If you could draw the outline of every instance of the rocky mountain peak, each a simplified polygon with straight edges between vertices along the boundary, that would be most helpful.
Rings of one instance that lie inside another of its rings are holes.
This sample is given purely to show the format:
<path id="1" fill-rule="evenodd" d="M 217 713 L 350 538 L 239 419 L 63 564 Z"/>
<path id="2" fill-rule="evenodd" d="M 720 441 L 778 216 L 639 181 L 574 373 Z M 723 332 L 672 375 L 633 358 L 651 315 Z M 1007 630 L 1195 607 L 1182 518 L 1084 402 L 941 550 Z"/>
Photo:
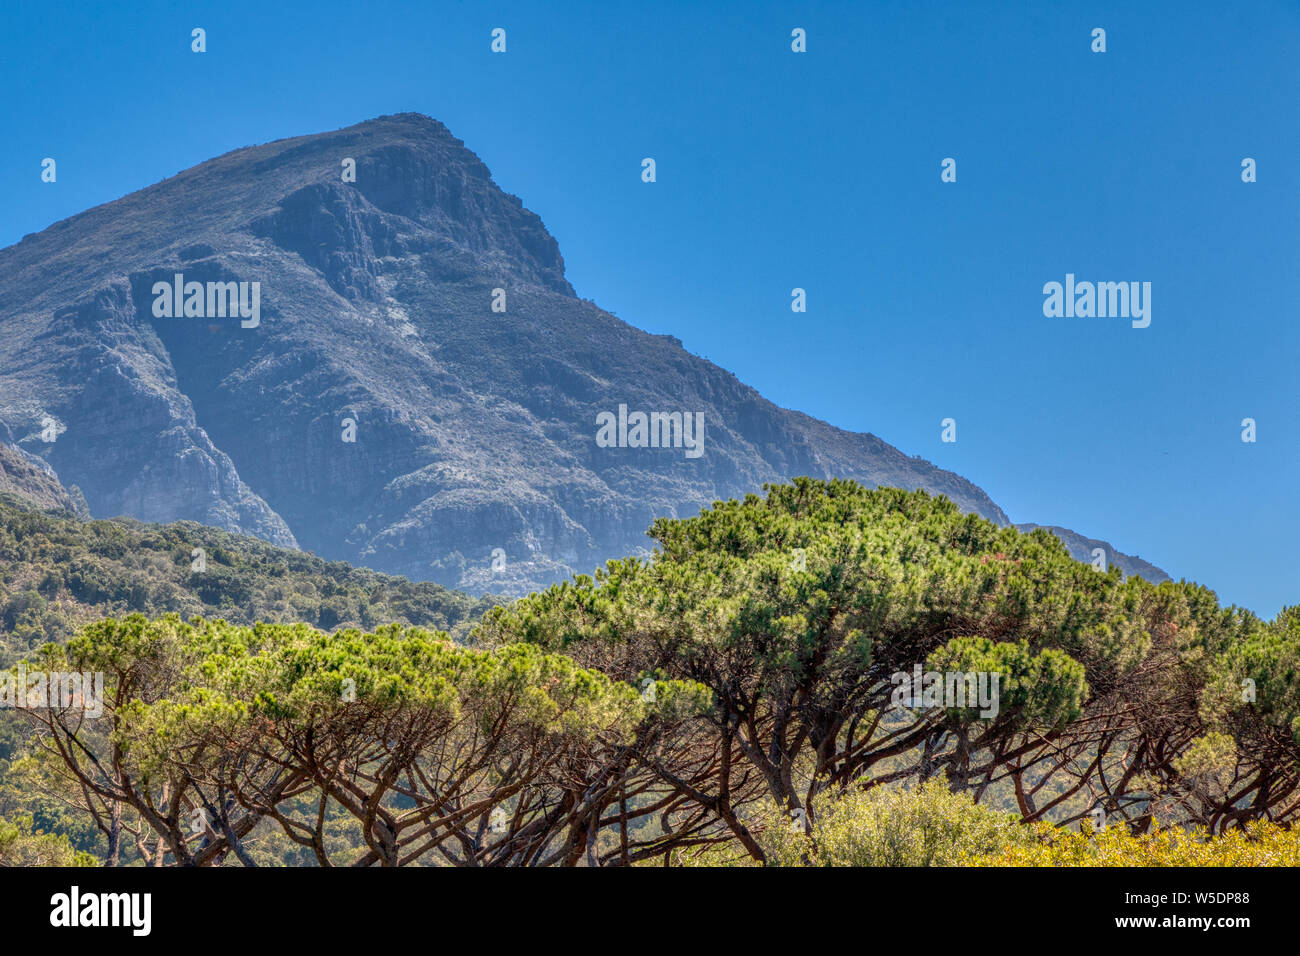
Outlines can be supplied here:
<path id="1" fill-rule="evenodd" d="M 482 161 L 435 119 L 405 112 L 329 132 L 235 150 L 0 250 L 0 433 L 80 488 L 94 516 L 128 515 L 150 521 L 194 520 L 375 568 L 476 591 L 518 592 L 646 547 L 645 530 L 655 517 L 690 515 L 712 502 L 801 474 L 929 490 L 1005 525 L 1006 514 L 977 486 L 868 434 L 851 433 L 770 403 L 727 371 L 687 352 L 670 336 L 648 335 L 574 295 L 557 245 L 537 216 L 496 186 Z M 684 422 L 697 445 L 681 447 Z"/>

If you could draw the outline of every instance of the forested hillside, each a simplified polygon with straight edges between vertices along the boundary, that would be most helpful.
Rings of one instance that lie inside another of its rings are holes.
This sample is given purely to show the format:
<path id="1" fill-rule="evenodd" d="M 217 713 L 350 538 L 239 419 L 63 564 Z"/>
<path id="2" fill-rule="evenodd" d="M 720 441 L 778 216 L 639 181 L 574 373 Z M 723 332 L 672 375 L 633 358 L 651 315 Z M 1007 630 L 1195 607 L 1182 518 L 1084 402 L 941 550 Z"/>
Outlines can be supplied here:
<path id="1" fill-rule="evenodd" d="M 428 582 L 418 583 L 337 562 L 327 562 L 309 554 L 188 521 L 156 526 L 129 519 L 82 521 L 71 514 L 43 511 L 15 495 L 0 495 L 0 664 L 45 642 L 64 640 L 83 625 L 107 616 L 139 612 L 152 617 L 172 611 L 186 618 L 197 615 L 248 624 L 255 622 L 304 622 L 325 630 L 348 626 L 369 628 L 395 621 L 461 633 L 492 604 L 492 598 L 473 598 Z"/>

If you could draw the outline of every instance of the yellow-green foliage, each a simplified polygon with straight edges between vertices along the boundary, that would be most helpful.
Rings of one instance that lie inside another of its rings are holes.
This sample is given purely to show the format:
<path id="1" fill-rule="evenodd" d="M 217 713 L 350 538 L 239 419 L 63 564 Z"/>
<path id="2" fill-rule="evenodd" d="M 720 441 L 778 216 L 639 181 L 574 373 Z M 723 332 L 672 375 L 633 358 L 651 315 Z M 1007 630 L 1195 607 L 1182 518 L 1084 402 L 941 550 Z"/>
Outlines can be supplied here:
<path id="1" fill-rule="evenodd" d="M 532 727 L 542 732 L 587 735 L 598 729 L 626 735 L 650 711 L 695 710 L 708 705 L 707 691 L 678 681 L 660 681 L 655 703 L 644 702 L 633 688 L 578 665 L 570 658 L 521 643 L 487 651 L 457 646 L 444 634 L 390 624 L 365 635 L 353 629 L 326 634 L 303 624 L 258 624 L 252 627 L 200 619 L 186 622 L 171 614 L 153 621 L 133 614 L 120 621 L 110 618 L 89 626 L 65 645 L 47 645 L 42 655 L 46 669 L 89 669 L 106 671 L 110 697 L 125 693 L 128 699 L 118 701 L 116 735 L 138 771 L 152 771 L 219 729 L 226 738 L 277 722 L 307 727 L 347 709 L 350 698 L 382 710 L 390 720 L 412 712 L 451 720 L 467 709 L 485 726 Z M 157 698 L 149 701 L 132 697 L 138 685 L 148 686 Z"/>
<path id="2" fill-rule="evenodd" d="M 979 855 L 1034 843 L 1033 830 L 1020 824 L 1015 816 L 976 804 L 969 795 L 951 792 L 946 781 L 938 778 L 915 788 L 876 787 L 835 796 L 825 795 L 814 800 L 814 823 L 809 834 L 797 819 L 773 820 L 760 837 L 771 866 L 857 866 L 890 867 L 959 865 L 968 855 Z"/>
<path id="3" fill-rule="evenodd" d="M 969 854 L 961 863 L 975 866 L 1204 867 L 1300 866 L 1300 830 L 1288 830 L 1268 822 L 1256 821 L 1247 824 L 1245 831 L 1233 830 L 1211 838 L 1202 830 L 1168 829 L 1134 837 L 1124 826 L 1114 826 L 1095 834 L 1058 829 L 1047 825 L 1039 825 L 1039 841 L 1029 845 L 1011 845 L 993 854 Z"/>

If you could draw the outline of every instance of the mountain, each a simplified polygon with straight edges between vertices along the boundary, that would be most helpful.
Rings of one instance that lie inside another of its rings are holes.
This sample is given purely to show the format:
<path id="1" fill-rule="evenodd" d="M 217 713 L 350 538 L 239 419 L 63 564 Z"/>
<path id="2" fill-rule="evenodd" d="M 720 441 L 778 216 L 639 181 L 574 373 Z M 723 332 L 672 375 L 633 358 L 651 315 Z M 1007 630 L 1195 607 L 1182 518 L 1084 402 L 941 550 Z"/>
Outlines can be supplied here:
<path id="1" fill-rule="evenodd" d="M 1021 532 L 1028 533 L 1041 528 L 1049 531 L 1061 540 L 1075 559 L 1087 563 L 1092 563 L 1094 549 L 1101 548 L 1105 553 L 1107 566 L 1118 566 L 1126 577 L 1135 575 L 1153 583 L 1160 583 L 1171 580 L 1170 576 L 1163 570 L 1138 557 L 1119 552 L 1107 542 L 1082 536 L 1076 532 L 1057 526 L 1046 526 L 1029 523 L 1019 523 L 1014 526 Z"/>
<path id="2" fill-rule="evenodd" d="M 852 433 L 771 403 L 727 371 L 685 351 L 676 338 L 643 333 L 573 293 L 558 245 L 537 216 L 494 184 L 485 165 L 440 123 L 419 114 L 400 114 L 325 133 L 236 150 L 113 202 L 94 208 L 0 250 L 0 438 L 47 462 L 97 516 L 126 515 L 153 522 L 191 520 L 368 567 L 479 592 L 518 593 L 646 547 L 645 529 L 656 516 L 688 516 L 714 500 L 758 491 L 763 482 L 807 475 L 930 490 L 1003 525 L 1009 519 L 981 488 L 868 434 Z M 681 447 L 607 447 L 622 405 L 636 443 L 636 413 L 703 415 L 703 452 L 694 458 L 680 430 L 671 434 Z"/>

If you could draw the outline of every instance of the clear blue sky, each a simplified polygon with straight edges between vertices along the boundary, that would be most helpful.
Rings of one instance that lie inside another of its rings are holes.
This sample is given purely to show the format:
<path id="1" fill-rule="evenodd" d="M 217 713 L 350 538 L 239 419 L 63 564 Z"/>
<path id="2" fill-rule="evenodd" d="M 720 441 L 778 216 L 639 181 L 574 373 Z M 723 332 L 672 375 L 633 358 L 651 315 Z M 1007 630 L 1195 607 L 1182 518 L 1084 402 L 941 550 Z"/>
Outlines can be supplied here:
<path id="1" fill-rule="evenodd" d="M 380 114 L 418 110 L 444 121 L 557 236 L 575 290 L 642 329 L 673 334 L 779 403 L 885 439 L 980 483 L 1015 521 L 1063 524 L 1215 588 L 1221 598 L 1269 615 L 1300 599 L 1300 391 L 1294 378 L 1298 351 L 1300 3 L 1280 2 L 1057 3 L 673 3 L 333 3 L 17 3 L 7 0 L 0 15 L 0 72 L 4 104 L 0 246 L 236 147 L 348 125 Z M 1041 286 L 1070 272 L 1080 279 L 1152 282 L 1152 326 L 1139 331 L 1120 319 L 1045 319 Z M 808 314 L 790 313 L 790 289 L 808 290 Z M 190 28 L 207 29 L 208 53 L 190 53 Z M 940 443 L 940 419 L 958 420 L 958 443 Z M 40 160 L 57 158 L 58 183 L 40 183 Z M 491 28 L 507 29 L 507 54 L 489 52 Z M 942 158 L 958 159 L 958 183 L 940 183 Z M 657 158 L 658 183 L 640 182 L 642 157 Z M 790 52 L 791 28 L 807 29 L 808 53 Z M 1242 418 L 1258 420 L 1258 443 L 1240 441 Z M 1107 53 L 1090 52 L 1092 28 L 1107 29 Z M 1257 159 L 1258 183 L 1241 182 L 1240 161 Z"/>

